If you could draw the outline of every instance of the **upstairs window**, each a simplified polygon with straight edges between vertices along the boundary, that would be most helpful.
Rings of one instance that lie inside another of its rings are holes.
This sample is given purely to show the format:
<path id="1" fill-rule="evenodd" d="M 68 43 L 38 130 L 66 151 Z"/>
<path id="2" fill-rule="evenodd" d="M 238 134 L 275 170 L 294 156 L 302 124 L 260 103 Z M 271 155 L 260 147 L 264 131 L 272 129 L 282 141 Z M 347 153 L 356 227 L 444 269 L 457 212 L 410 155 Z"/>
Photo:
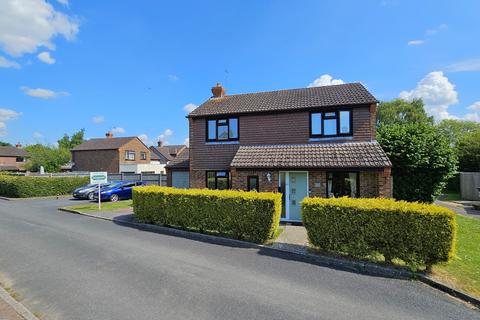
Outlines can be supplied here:
<path id="1" fill-rule="evenodd" d="M 135 151 L 131 151 L 127 150 L 126 152 L 125 150 L 125 160 L 133 160 L 131 161 L 135 160 Z"/>
<path id="2" fill-rule="evenodd" d="M 352 135 L 352 119 L 350 110 L 341 110 L 339 111 L 317 112 L 312 112 L 310 115 L 310 137 L 322 137 L 345 136 Z"/>
<path id="3" fill-rule="evenodd" d="M 147 160 L 147 156 L 146 152 L 140 152 L 140 159 L 143 160 Z"/>
<path id="4" fill-rule="evenodd" d="M 226 118 L 222 119 L 213 119 L 207 121 L 207 141 L 237 141 L 239 137 L 238 122 L 238 118 Z"/>

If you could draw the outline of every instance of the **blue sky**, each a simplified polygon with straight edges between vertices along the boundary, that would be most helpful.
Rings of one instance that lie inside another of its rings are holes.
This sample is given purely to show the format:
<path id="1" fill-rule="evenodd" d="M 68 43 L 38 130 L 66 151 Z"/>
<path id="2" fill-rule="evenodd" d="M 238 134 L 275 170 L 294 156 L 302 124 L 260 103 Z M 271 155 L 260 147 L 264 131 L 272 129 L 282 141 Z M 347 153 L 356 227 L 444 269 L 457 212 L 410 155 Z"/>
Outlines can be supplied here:
<path id="1" fill-rule="evenodd" d="M 155 143 L 159 137 L 170 143 L 183 143 L 188 136 L 187 106 L 199 105 L 211 95 L 210 87 L 220 81 L 230 94 L 360 81 L 380 100 L 423 97 L 427 105 L 427 110 L 437 118 L 459 118 L 480 121 L 480 25 L 478 21 L 480 2 L 476 1 L 250 1 L 157 1 L 33 0 L 3 0 L 0 5 L 0 140 L 16 143 L 53 143 L 64 134 L 85 128 L 87 138 L 100 137 L 113 128 L 116 136 L 140 135 L 148 143 Z"/>

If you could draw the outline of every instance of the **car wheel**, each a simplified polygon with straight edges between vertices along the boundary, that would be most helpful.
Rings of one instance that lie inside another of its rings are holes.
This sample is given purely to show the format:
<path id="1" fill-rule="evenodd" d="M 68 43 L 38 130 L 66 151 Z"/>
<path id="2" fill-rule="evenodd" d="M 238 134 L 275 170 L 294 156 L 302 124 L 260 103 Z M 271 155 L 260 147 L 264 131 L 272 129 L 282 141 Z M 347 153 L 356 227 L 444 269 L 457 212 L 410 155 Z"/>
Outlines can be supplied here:
<path id="1" fill-rule="evenodd" d="M 88 195 L 88 199 L 90 200 L 94 200 L 94 197 L 95 193 L 94 192 L 90 192 Z"/>
<path id="2" fill-rule="evenodd" d="M 112 202 L 116 202 L 120 199 L 119 198 L 117 194 L 113 194 L 112 196 L 111 194 L 110 201 Z"/>

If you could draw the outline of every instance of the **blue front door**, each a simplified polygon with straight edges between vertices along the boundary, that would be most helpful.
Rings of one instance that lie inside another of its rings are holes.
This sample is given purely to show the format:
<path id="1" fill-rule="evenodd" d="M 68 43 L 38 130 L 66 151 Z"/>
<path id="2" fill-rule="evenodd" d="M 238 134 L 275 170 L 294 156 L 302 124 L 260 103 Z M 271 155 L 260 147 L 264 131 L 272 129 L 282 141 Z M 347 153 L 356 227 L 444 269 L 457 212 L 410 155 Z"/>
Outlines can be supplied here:
<path id="1" fill-rule="evenodd" d="M 304 198 L 308 196 L 308 176 L 307 172 L 289 172 L 288 186 L 289 202 L 289 220 L 302 221 L 301 212 L 301 203 Z"/>

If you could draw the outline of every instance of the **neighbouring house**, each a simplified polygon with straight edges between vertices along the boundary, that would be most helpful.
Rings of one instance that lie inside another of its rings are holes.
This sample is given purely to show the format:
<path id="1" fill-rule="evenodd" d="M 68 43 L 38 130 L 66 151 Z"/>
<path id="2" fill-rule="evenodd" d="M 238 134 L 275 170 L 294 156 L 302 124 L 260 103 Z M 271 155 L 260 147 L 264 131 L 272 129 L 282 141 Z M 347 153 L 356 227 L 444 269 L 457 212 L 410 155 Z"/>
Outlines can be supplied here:
<path id="1" fill-rule="evenodd" d="M 190 177 L 189 176 L 190 163 L 189 148 L 185 146 L 181 151 L 177 153 L 175 158 L 170 161 L 166 166 L 167 178 L 167 185 L 172 186 L 178 188 L 189 188 L 190 183 L 189 182 Z"/>
<path id="2" fill-rule="evenodd" d="M 152 146 L 149 148 L 151 152 L 151 162 L 156 163 L 162 166 L 163 173 L 165 173 L 165 167 L 168 163 L 176 158 L 178 154 L 182 152 L 186 147 L 185 145 L 164 145 L 162 141 L 158 141 L 158 146 Z"/>
<path id="3" fill-rule="evenodd" d="M 212 88 L 213 96 L 189 114 L 189 185 L 194 188 L 233 189 L 281 192 L 284 196 L 282 219 L 291 221 L 300 220 L 300 204 L 303 198 L 308 196 L 327 197 L 392 197 L 391 163 L 379 144 L 375 139 L 377 100 L 361 83 L 347 84 L 266 92 L 226 95 L 224 88 L 219 84 Z"/>
<path id="4" fill-rule="evenodd" d="M 0 171 L 24 171 L 26 170 L 25 166 L 29 156 L 27 151 L 18 143 L 15 147 L 11 146 L 0 146 Z"/>
<path id="5" fill-rule="evenodd" d="M 77 146 L 71 150 L 73 166 L 72 171 L 105 171 L 111 173 L 164 173 L 164 165 L 151 161 L 151 150 L 137 137 L 113 137 L 112 133 L 108 132 L 105 138 L 101 138 L 91 139 Z"/>

